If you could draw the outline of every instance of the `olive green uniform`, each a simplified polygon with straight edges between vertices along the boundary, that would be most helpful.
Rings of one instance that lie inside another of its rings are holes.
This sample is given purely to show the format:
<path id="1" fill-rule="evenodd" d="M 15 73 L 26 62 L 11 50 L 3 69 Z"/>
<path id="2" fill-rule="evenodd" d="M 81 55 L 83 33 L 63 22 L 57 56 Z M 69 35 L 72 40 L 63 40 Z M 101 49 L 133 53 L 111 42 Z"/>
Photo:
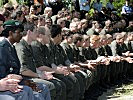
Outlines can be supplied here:
<path id="1" fill-rule="evenodd" d="M 33 56 L 33 52 L 31 46 L 29 45 L 28 44 L 25 40 L 22 39 L 15 47 L 16 47 L 16 50 L 20 61 L 21 67 L 21 72 L 28 70 L 30 70 L 34 72 L 35 74 L 36 72 L 36 65 L 35 60 Z M 45 83 L 49 88 L 51 95 L 51 99 L 54 100 L 54 99 L 56 96 L 56 90 L 55 86 L 52 82 L 45 80 L 37 78 L 27 77 L 28 78 L 34 81 L 34 82 L 41 83 Z"/>
<path id="2" fill-rule="evenodd" d="M 45 45 L 43 45 L 39 42 L 38 41 L 34 41 L 33 43 L 32 41 L 32 46 L 31 44 L 33 52 L 36 64 L 37 67 L 44 66 L 48 66 L 49 68 L 48 63 L 48 59 L 47 61 L 48 57 L 49 56 L 46 56 L 47 51 L 45 51 Z M 61 99 L 66 100 L 66 88 L 65 83 L 60 80 L 56 78 L 49 81 L 53 83 L 54 83 L 56 90 L 56 100 L 63 100 Z"/>
<path id="3" fill-rule="evenodd" d="M 61 80 L 66 84 L 67 90 L 67 100 L 77 100 L 79 99 L 79 95 L 80 89 L 79 83 L 77 79 L 77 78 L 72 75 L 66 75 L 68 76 L 61 75 L 57 75 L 56 73 L 55 77 L 59 78 Z M 55 45 L 51 40 L 51 43 L 47 45 L 48 49 L 49 49 L 50 59 L 52 61 L 51 64 L 52 66 L 53 63 L 58 66 L 58 65 L 63 64 L 61 65 L 65 65 L 65 58 L 64 53 L 60 46 L 58 45 L 59 46 Z"/>

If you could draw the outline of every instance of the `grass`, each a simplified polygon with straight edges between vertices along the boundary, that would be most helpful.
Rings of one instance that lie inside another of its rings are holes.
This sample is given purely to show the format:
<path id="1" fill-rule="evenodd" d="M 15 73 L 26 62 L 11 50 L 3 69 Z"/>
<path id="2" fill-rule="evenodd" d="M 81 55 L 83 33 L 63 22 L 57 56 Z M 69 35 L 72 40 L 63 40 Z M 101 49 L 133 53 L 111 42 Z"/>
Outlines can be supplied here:
<path id="1" fill-rule="evenodd" d="M 106 93 L 102 93 L 104 94 L 98 98 L 100 99 L 97 100 L 133 100 L 133 82 L 130 82 L 132 83 L 121 85 L 123 86 L 116 87 L 107 91 Z"/>

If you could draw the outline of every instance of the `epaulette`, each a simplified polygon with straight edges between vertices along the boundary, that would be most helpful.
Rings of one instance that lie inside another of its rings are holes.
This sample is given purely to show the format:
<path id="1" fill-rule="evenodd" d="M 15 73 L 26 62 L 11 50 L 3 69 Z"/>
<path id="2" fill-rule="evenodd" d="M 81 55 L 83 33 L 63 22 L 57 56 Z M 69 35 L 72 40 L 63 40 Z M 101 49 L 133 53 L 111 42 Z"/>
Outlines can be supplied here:
<path id="1" fill-rule="evenodd" d="M 0 45 L 1 47 L 5 45 L 5 41 L 2 41 L 6 38 L 4 37 L 0 37 Z"/>
<path id="2" fill-rule="evenodd" d="M 0 41 L 0 47 L 4 47 L 5 43 L 6 42 Z"/>

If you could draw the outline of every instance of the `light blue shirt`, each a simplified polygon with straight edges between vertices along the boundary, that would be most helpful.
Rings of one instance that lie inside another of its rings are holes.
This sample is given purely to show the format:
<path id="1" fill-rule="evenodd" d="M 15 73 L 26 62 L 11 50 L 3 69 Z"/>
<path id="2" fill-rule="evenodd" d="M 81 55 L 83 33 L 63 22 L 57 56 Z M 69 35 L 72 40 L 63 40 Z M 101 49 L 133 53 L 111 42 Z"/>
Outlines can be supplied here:
<path id="1" fill-rule="evenodd" d="M 103 6 L 101 2 L 97 3 L 99 2 L 96 2 L 93 4 L 93 8 L 97 10 L 99 12 L 101 12 L 102 6 Z"/>
<path id="2" fill-rule="evenodd" d="M 109 1 L 106 5 L 107 10 L 109 7 L 111 10 L 114 9 L 113 3 L 112 5 Z"/>
<path id="3" fill-rule="evenodd" d="M 84 4 L 89 2 L 87 1 L 89 0 L 79 0 L 80 8 L 80 10 L 89 11 L 90 9 L 90 7 L 88 3 L 85 7 Z"/>

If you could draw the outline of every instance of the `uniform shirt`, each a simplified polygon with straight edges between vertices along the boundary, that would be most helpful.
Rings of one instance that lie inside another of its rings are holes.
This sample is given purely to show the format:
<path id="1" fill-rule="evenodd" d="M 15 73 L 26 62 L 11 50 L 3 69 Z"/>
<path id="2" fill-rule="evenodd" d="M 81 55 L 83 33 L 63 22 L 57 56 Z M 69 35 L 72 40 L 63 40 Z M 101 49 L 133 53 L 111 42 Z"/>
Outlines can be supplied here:
<path id="1" fill-rule="evenodd" d="M 91 52 L 91 48 L 89 47 L 85 47 L 87 48 L 83 48 L 82 53 L 83 51 L 83 54 L 87 60 L 91 60 L 92 56 Z"/>
<path id="2" fill-rule="evenodd" d="M 107 10 L 109 7 L 111 10 L 115 8 L 114 7 L 112 3 L 108 2 L 106 5 Z"/>
<path id="3" fill-rule="evenodd" d="M 65 52 L 67 56 L 71 63 L 74 63 L 74 56 L 73 49 L 69 46 L 71 45 L 66 44 L 68 43 L 62 42 L 61 45 Z"/>
<path id="4" fill-rule="evenodd" d="M 51 67 L 53 63 L 56 65 L 61 65 L 59 64 L 66 65 L 68 64 L 66 62 L 68 59 L 65 52 L 61 46 L 59 45 L 54 44 L 51 40 L 50 44 L 47 45 L 47 46 L 50 51 L 50 57 L 51 55 L 50 59 L 52 60 Z"/>
<path id="5" fill-rule="evenodd" d="M 17 52 L 20 62 L 21 66 L 21 72 L 28 70 L 30 70 L 36 73 L 36 67 L 35 60 L 33 54 L 33 52 L 30 44 L 29 46 L 28 44 L 23 38 L 19 43 L 15 45 Z"/>
<path id="6" fill-rule="evenodd" d="M 122 10 L 121 14 L 129 14 L 133 13 L 133 7 L 124 5 L 122 8 Z"/>
<path id="7" fill-rule="evenodd" d="M 117 44 L 115 40 L 111 43 L 111 48 L 113 56 L 118 56 L 116 55 L 122 56 L 122 53 L 124 53 L 128 51 L 128 49 L 125 43 L 121 44 L 122 45 Z"/>
<path id="8" fill-rule="evenodd" d="M 88 5 L 87 3 L 85 7 L 84 4 L 89 2 L 87 1 L 89 0 L 79 0 L 80 10 L 89 11 L 90 9 L 89 3 Z"/>
<path id="9" fill-rule="evenodd" d="M 0 41 L 0 78 L 4 78 L 5 77 L 9 74 L 19 74 L 20 68 L 20 63 L 18 57 L 16 53 L 16 51 L 14 47 L 9 41 L 8 39 L 4 38 Z"/>
<path id="10" fill-rule="evenodd" d="M 99 2 L 95 2 L 93 5 L 93 8 L 97 10 L 99 12 L 101 12 L 102 7 L 102 3 L 101 2 L 97 3 Z"/>
<path id="11" fill-rule="evenodd" d="M 108 56 L 112 56 L 113 55 L 111 49 L 110 45 L 106 45 L 105 48 L 106 52 Z"/>
<path id="12" fill-rule="evenodd" d="M 129 52 L 133 53 L 133 41 L 125 41 L 125 43 L 127 47 L 128 51 L 131 51 Z"/>
<path id="13" fill-rule="evenodd" d="M 47 56 L 44 56 L 45 54 L 42 43 L 41 43 L 37 41 L 33 41 L 31 45 L 33 52 L 34 57 L 35 59 L 36 67 L 40 67 L 41 66 L 46 65 L 46 58 L 45 57 Z"/>

